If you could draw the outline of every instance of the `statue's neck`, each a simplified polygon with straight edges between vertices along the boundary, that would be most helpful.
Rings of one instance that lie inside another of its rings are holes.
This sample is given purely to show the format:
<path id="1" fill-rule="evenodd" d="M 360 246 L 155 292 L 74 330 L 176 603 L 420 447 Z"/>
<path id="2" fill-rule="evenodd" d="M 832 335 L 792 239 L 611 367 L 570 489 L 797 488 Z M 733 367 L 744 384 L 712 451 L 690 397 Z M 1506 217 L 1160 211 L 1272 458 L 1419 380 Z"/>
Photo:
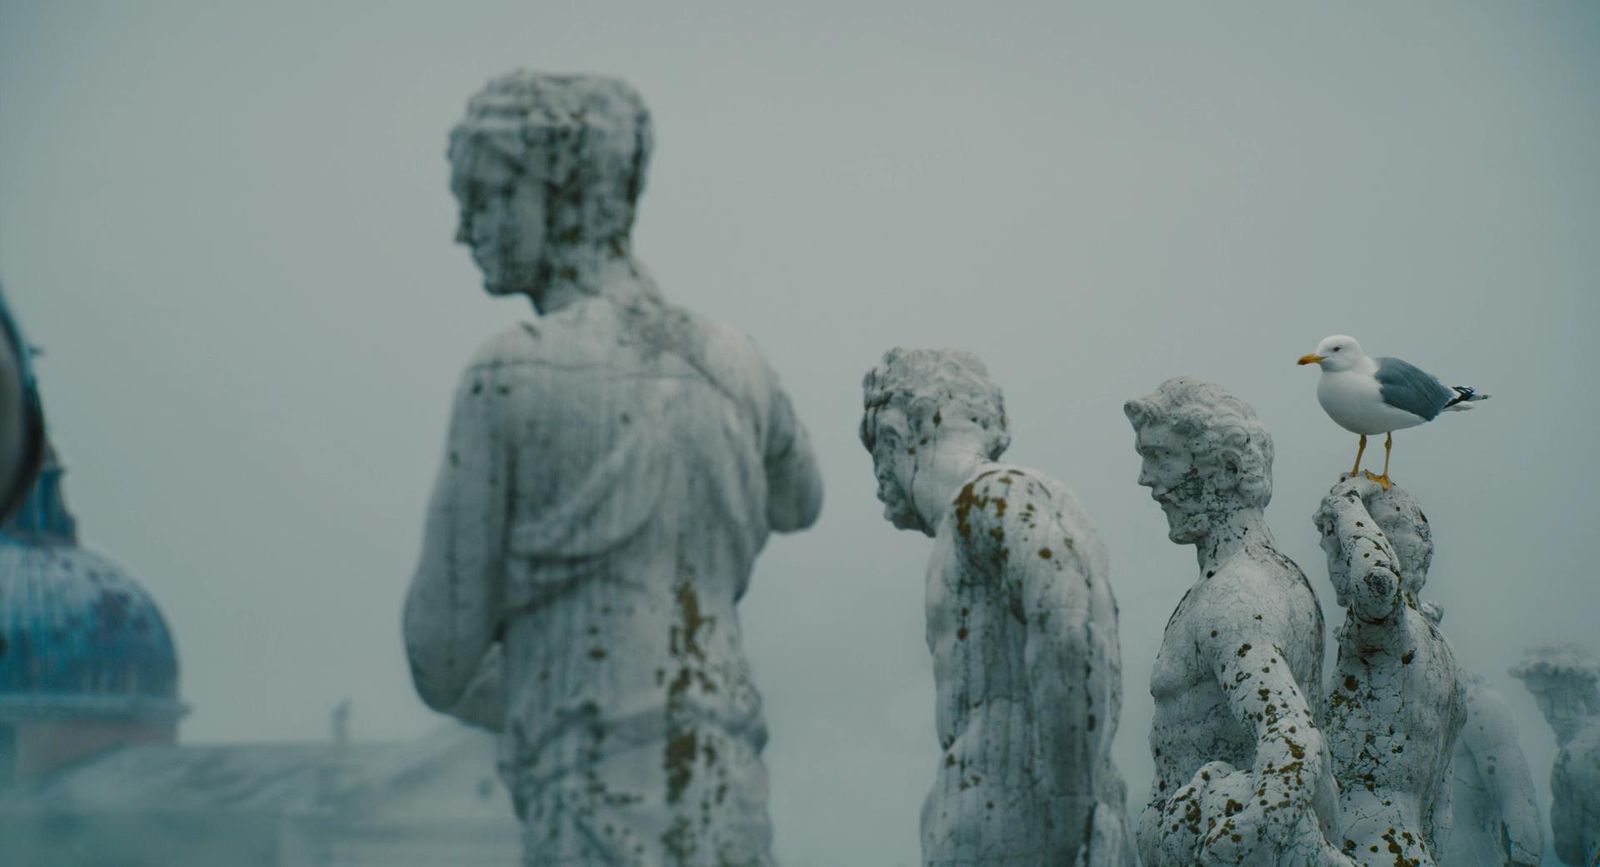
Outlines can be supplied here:
<path id="1" fill-rule="evenodd" d="M 961 487 L 989 461 L 976 441 L 965 438 L 948 437 L 932 445 L 931 460 L 919 463 L 917 473 L 910 485 L 910 493 L 915 509 L 923 521 L 923 532 L 930 537 L 934 536 Z"/>
<path id="2" fill-rule="evenodd" d="M 531 296 L 535 307 L 541 315 L 548 315 L 579 302 L 599 298 L 622 304 L 630 304 L 659 299 L 654 283 L 645 271 L 631 256 L 626 248 L 614 248 L 609 245 L 587 246 L 565 245 L 549 251 L 542 285 Z"/>
<path id="3" fill-rule="evenodd" d="M 1197 561 L 1203 574 L 1213 574 L 1224 564 L 1248 548 L 1272 547 L 1276 543 L 1265 521 L 1263 511 L 1258 508 L 1245 508 L 1214 519 L 1213 525 L 1204 537 L 1196 543 Z"/>

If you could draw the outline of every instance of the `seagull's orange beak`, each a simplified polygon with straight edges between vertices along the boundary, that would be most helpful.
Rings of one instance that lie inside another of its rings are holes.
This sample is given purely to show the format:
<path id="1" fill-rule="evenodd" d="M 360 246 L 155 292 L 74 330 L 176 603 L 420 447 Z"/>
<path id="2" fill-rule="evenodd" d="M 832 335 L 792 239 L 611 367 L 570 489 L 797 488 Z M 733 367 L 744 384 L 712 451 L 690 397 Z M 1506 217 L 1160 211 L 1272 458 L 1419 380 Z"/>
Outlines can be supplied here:
<path id="1" fill-rule="evenodd" d="M 1323 356 L 1312 354 L 1307 354 L 1300 357 L 1297 362 L 1299 365 L 1303 365 L 1320 363 L 1324 358 Z"/>

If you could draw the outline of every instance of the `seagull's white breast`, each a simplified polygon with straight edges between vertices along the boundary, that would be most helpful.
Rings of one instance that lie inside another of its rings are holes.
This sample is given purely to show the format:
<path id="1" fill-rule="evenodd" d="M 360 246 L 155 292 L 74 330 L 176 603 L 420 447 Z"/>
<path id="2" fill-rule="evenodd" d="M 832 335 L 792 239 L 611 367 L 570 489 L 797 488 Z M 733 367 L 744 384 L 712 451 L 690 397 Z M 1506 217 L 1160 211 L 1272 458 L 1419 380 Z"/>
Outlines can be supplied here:
<path id="1" fill-rule="evenodd" d="M 1422 424 L 1426 419 L 1383 402 L 1379 381 L 1371 374 L 1354 370 L 1321 373 L 1317 391 L 1319 403 L 1335 422 L 1346 429 L 1359 434 L 1372 435 L 1386 433 Z"/>

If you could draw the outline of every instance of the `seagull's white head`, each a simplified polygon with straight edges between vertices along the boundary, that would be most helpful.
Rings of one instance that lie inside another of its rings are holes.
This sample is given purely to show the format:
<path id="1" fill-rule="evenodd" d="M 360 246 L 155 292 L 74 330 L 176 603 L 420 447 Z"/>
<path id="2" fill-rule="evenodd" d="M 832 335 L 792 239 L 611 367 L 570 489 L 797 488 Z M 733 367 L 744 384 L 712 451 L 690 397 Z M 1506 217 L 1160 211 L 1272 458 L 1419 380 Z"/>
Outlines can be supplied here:
<path id="1" fill-rule="evenodd" d="M 1349 369 L 1366 357 L 1357 341 L 1352 337 L 1345 335 L 1332 335 L 1322 340 L 1314 353 L 1302 356 L 1298 360 L 1299 365 L 1318 364 L 1324 372 L 1340 371 Z"/>

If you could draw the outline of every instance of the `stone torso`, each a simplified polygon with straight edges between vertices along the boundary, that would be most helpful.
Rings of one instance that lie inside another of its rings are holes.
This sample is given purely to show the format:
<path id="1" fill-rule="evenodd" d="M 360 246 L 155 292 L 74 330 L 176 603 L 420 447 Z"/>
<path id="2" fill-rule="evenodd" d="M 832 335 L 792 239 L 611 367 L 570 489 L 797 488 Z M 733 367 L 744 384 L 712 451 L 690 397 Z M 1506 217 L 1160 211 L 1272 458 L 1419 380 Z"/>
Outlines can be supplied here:
<path id="1" fill-rule="evenodd" d="M 1321 820 L 1333 811 L 1331 779 L 1309 710 L 1317 706 L 1322 648 L 1322 613 L 1304 576 L 1293 563 L 1268 546 L 1249 546 L 1191 587 L 1169 622 L 1153 672 L 1151 691 L 1156 703 L 1150 742 L 1157 773 L 1139 827 L 1140 848 L 1146 867 L 1189 867 L 1197 863 L 1242 863 L 1268 865 L 1316 865 L 1345 863 L 1322 836 Z M 1261 753 L 1265 743 L 1272 751 L 1265 761 Z"/>
<path id="2" fill-rule="evenodd" d="M 1307 701 L 1315 708 L 1320 699 L 1323 622 L 1319 605 L 1305 577 L 1293 563 L 1269 548 L 1245 552 L 1190 588 L 1168 622 L 1152 673 L 1151 692 L 1156 705 L 1150 742 L 1157 769 L 1151 803 L 1163 801 L 1187 781 L 1208 761 L 1224 761 L 1237 767 L 1248 767 L 1254 759 L 1257 735 L 1236 719 L 1216 676 L 1216 650 L 1233 650 L 1240 642 L 1278 646 Z"/>
<path id="3" fill-rule="evenodd" d="M 924 862 L 942 867 L 1071 865 L 1081 852 L 1090 864 L 1121 864 L 1133 854 L 1123 815 L 1124 787 L 1108 756 L 1120 709 L 1120 672 L 1115 601 L 1109 584 L 1105 551 L 1075 500 L 1063 486 L 1024 468 L 990 463 L 971 478 L 939 527 L 927 574 L 927 640 L 933 659 L 937 693 L 936 724 L 942 753 L 935 783 L 924 805 L 922 821 Z M 1099 843 L 1103 856 L 1087 852 L 1098 833 L 1114 838 Z M 1061 772 L 1063 752 L 1073 759 L 1069 773 Z M 1086 830 L 1091 823 L 1107 826 L 1101 833 Z"/>
<path id="4" fill-rule="evenodd" d="M 736 608 L 769 530 L 801 527 L 816 514 L 814 469 L 805 437 L 770 369 L 747 339 L 652 298 L 625 303 L 594 297 L 491 339 L 463 377 L 421 560 L 407 608 L 407 639 L 415 678 L 440 703 L 461 689 L 463 666 L 485 659 L 454 713 L 502 731 L 502 771 L 526 825 L 526 864 L 761 865 L 770 862 L 765 771 L 759 757 L 767 733 L 743 648 Z"/>
<path id="5" fill-rule="evenodd" d="M 1347 620 L 1340 633 L 1339 659 L 1329 699 L 1326 732 L 1341 790 L 1341 814 L 1344 824 L 1343 849 L 1364 863 L 1390 865 L 1398 855 L 1412 863 L 1433 864 L 1435 808 L 1444 791 L 1457 736 L 1466 715 L 1454 653 L 1435 626 L 1411 606 L 1403 604 L 1395 616 L 1396 624 L 1380 630 Z"/>

